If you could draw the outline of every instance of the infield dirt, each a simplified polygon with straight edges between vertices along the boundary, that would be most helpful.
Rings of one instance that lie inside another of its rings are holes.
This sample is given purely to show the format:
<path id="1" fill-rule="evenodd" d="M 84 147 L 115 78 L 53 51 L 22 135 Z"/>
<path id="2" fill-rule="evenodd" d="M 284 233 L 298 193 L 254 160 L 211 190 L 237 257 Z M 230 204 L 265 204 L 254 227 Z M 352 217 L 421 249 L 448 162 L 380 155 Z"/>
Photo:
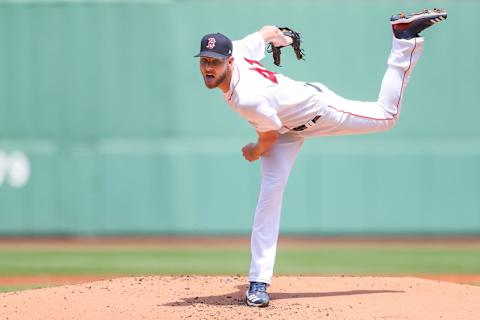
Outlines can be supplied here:
<path id="1" fill-rule="evenodd" d="M 82 284 L 6 293 L 0 294 L 0 319 L 16 320 L 20 319 L 24 320 L 89 319 L 115 320 L 150 319 L 284 319 L 369 319 L 449 319 L 478 320 L 480 316 L 480 287 L 413 278 L 391 277 L 276 277 L 269 290 L 272 300 L 271 305 L 267 308 L 261 309 L 244 306 L 244 294 L 247 287 L 245 277 L 229 277 L 185 276 L 183 277 L 139 277 L 119 278 Z"/>

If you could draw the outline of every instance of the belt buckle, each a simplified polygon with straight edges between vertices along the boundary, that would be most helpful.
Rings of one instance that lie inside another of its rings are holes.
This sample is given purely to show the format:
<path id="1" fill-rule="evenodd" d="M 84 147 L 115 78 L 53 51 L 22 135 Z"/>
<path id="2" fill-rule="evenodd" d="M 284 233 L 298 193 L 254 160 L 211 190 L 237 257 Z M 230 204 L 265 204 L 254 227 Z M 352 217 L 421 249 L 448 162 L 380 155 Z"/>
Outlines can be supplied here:
<path id="1" fill-rule="evenodd" d="M 316 124 L 316 123 L 321 117 L 321 116 L 317 114 L 316 116 L 305 124 L 306 127 L 311 127 Z"/>
<path id="2" fill-rule="evenodd" d="M 321 117 L 321 116 L 317 114 L 314 118 L 310 120 L 306 123 L 305 124 L 292 129 L 294 131 L 302 131 L 307 129 L 313 126 Z"/>

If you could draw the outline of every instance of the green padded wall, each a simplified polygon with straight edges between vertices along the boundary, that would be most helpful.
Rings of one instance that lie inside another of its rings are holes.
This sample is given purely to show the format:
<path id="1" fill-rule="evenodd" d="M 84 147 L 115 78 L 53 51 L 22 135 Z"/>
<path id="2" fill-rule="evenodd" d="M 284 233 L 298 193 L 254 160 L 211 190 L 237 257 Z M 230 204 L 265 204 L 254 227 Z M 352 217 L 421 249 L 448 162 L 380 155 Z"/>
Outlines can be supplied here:
<path id="1" fill-rule="evenodd" d="M 0 235 L 64 234 L 69 235 L 146 234 L 220 234 L 249 232 L 259 188 L 259 165 L 244 162 L 240 149 L 256 137 L 251 127 L 225 104 L 218 90 L 207 90 L 203 84 L 194 55 L 198 50 L 200 38 L 206 33 L 221 32 L 236 40 L 267 24 L 293 26 L 303 34 L 307 61 L 297 62 L 287 49 L 282 56 L 284 67 L 276 69 L 269 56 L 264 62 L 267 67 L 298 80 L 322 82 L 341 95 L 356 100 L 376 100 L 391 43 L 389 14 L 432 6 L 428 1 L 280 1 L 208 1 L 27 1 L 0 1 Z M 449 20 L 425 32 L 426 42 L 423 56 L 415 70 L 406 93 L 402 115 L 397 128 L 387 133 L 363 136 L 319 138 L 307 141 L 298 159 L 286 191 L 282 224 L 282 232 L 318 234 L 480 233 L 480 112 L 479 101 L 480 4 L 476 1 L 443 1 L 441 5 L 449 10 Z"/>

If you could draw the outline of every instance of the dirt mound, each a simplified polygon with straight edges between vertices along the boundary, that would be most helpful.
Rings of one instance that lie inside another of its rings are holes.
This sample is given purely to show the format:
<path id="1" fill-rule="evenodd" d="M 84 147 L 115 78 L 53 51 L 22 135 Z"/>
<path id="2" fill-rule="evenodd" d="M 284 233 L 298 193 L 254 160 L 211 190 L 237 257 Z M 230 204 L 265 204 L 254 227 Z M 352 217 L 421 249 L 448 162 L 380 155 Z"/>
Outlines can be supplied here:
<path id="1" fill-rule="evenodd" d="M 6 293 L 0 294 L 0 318 L 9 320 L 24 319 L 32 320 L 81 319 L 121 320 L 144 319 L 257 319 L 262 318 L 275 319 L 367 319 L 456 319 L 479 319 L 480 311 L 480 287 L 412 278 L 366 277 L 276 277 L 269 291 L 272 299 L 271 306 L 261 309 L 244 306 L 244 294 L 247 287 L 245 277 L 226 277 L 186 276 L 184 277 L 142 277 L 120 278 L 83 284 Z"/>

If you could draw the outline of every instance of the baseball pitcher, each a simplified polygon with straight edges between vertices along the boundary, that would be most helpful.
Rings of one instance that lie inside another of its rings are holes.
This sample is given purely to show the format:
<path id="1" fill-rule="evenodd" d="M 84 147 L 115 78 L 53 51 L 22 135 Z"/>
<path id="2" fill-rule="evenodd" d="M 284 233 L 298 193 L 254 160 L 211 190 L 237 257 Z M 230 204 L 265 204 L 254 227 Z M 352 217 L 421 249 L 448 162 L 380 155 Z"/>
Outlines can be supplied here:
<path id="1" fill-rule="evenodd" d="M 297 155 L 306 139 L 315 136 L 361 134 L 385 131 L 394 127 L 399 117 L 404 93 L 411 74 L 422 52 L 424 40 L 419 33 L 430 26 L 447 18 L 446 10 L 435 9 L 407 14 L 401 13 L 390 18 L 393 34 L 393 43 L 377 101 L 363 102 L 349 100 L 338 95 L 319 82 L 311 83 L 293 80 L 281 74 L 266 69 L 260 62 L 263 58 L 268 44 L 268 52 L 272 52 L 275 64 L 280 65 L 281 48 L 292 45 L 298 59 L 303 59 L 300 34 L 291 29 L 266 26 L 238 41 L 233 41 L 219 33 L 206 35 L 202 38 L 199 54 L 200 69 L 205 85 L 210 89 L 219 88 L 230 107 L 248 121 L 258 133 L 258 140 L 243 147 L 242 152 L 245 159 L 249 161 L 261 160 L 261 187 L 255 214 L 251 238 L 251 262 L 249 274 L 250 285 L 246 295 L 246 303 L 251 306 L 266 307 L 270 300 L 267 289 L 272 279 L 278 236 L 283 194 L 289 175 Z"/>

